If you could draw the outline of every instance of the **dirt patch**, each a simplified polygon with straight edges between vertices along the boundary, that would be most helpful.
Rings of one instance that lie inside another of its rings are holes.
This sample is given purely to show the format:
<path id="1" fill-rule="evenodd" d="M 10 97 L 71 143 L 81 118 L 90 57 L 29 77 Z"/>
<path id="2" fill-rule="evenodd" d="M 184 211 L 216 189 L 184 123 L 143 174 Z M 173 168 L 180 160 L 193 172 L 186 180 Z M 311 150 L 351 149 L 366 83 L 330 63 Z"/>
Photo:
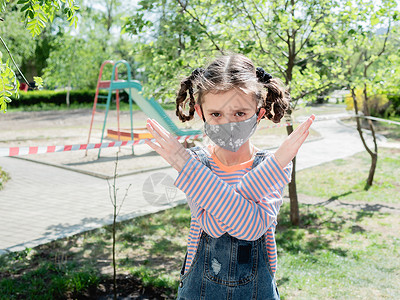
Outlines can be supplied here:
<path id="1" fill-rule="evenodd" d="M 167 295 L 165 291 L 165 288 L 149 287 L 144 286 L 138 279 L 133 276 L 129 275 L 118 275 L 116 280 L 117 292 L 117 299 L 159 300 L 162 299 L 175 299 L 176 295 L 172 291 Z M 114 293 L 114 285 L 113 278 L 107 278 L 102 280 L 99 284 L 97 288 L 90 290 L 83 294 L 77 295 L 72 294 L 66 295 L 66 299 L 97 299 L 104 300 L 113 299 Z"/>

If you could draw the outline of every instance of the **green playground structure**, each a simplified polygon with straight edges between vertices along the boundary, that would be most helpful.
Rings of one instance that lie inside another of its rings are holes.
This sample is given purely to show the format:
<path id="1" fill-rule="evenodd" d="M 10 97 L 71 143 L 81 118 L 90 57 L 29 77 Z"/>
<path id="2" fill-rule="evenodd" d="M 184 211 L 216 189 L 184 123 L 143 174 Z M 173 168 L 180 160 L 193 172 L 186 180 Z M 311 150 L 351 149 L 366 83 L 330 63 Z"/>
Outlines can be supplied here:
<path id="1" fill-rule="evenodd" d="M 156 120 L 164 127 L 170 132 L 177 136 L 194 135 L 202 134 L 202 130 L 188 129 L 182 129 L 177 127 L 176 125 L 166 113 L 160 104 L 152 98 L 146 99 L 140 94 L 141 88 L 139 84 L 140 88 L 131 88 L 131 94 L 134 101 L 140 108 L 144 112 L 145 112 L 148 117 Z"/>
<path id="2" fill-rule="evenodd" d="M 105 129 L 113 91 L 116 91 L 116 101 L 118 125 L 118 140 L 120 140 L 119 104 L 119 90 L 125 90 L 129 97 L 130 113 L 130 131 L 131 139 L 134 140 L 132 105 L 132 99 L 148 117 L 156 120 L 171 133 L 177 136 L 199 135 L 203 134 L 201 130 L 187 129 L 178 128 L 161 106 L 154 98 L 147 99 L 142 96 L 142 85 L 137 81 L 131 79 L 131 69 L 129 63 L 123 59 L 116 62 L 110 61 L 106 61 L 101 65 L 99 75 L 94 102 L 91 121 L 88 138 L 88 144 L 90 143 L 90 139 L 96 107 L 98 104 L 98 99 L 102 97 L 99 93 L 99 89 L 108 89 L 108 95 L 102 96 L 107 99 L 106 104 L 102 104 L 106 107 L 100 144 L 103 142 Z M 103 69 L 106 64 L 112 64 L 113 66 L 111 80 L 102 80 L 102 75 Z M 118 64 L 123 64 L 127 67 L 128 79 L 126 80 L 118 80 Z M 100 157 L 101 147 L 98 154 L 98 158 Z M 134 154 L 134 150 L 132 145 L 132 154 Z"/>

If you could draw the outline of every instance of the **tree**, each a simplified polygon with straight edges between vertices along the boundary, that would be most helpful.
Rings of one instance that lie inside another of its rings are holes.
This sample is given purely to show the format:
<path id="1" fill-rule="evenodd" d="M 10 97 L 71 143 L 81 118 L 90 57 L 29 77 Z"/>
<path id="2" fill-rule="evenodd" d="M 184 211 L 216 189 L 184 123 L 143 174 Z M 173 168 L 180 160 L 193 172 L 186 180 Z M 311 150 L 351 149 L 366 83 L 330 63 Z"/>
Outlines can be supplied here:
<path id="1" fill-rule="evenodd" d="M 46 80 L 46 85 L 50 88 L 63 87 L 67 87 L 67 95 L 66 102 L 69 107 L 69 92 L 72 87 L 77 88 L 94 88 L 97 80 L 99 68 L 100 64 L 108 57 L 105 53 L 99 50 L 101 46 L 98 40 L 85 40 L 79 37 L 66 34 L 59 37 L 54 40 L 53 51 L 51 52 L 47 61 L 47 66 L 44 70 L 43 76 Z"/>
<path id="2" fill-rule="evenodd" d="M 35 51 L 35 47 L 36 41 L 26 29 L 24 24 L 25 23 L 21 22 L 24 14 L 17 10 L 15 5 L 8 11 L 3 12 L 2 17 L 4 21 L 0 23 L 0 35 L 4 41 L 8 41 L 8 47 L 13 56 L 15 61 L 17 65 L 21 66 L 23 64 L 24 58 L 31 58 Z"/>
<path id="3" fill-rule="evenodd" d="M 80 8 L 74 4 L 74 0 L 19 0 L 17 3 L 17 10 L 25 13 L 24 18 L 26 27 L 33 37 L 40 34 L 44 27 L 45 28 L 47 23 L 52 22 L 57 11 L 62 9 L 70 22 L 70 26 L 77 23 L 76 11 Z M 14 72 L 11 68 L 8 60 L 4 63 L 0 59 L 0 76 L 1 80 L 0 89 L 0 111 L 6 112 L 7 107 L 7 103 L 11 102 L 10 96 L 14 93 L 18 96 L 19 83 Z M 1 38 L 3 45 L 7 51 L 15 67 L 19 72 L 22 77 L 26 80 L 13 58 L 4 40 Z M 8 4 L 11 0 L 0 0 L 0 13 L 5 13 Z M 42 81 L 39 77 L 36 84 L 41 85 Z M 4 19 L 0 18 L 2 22 Z"/>
<path id="4" fill-rule="evenodd" d="M 110 59 L 117 60 L 123 58 L 129 60 L 129 51 L 132 47 L 132 43 L 122 39 L 121 34 L 116 33 L 117 29 L 121 29 L 118 16 L 122 8 L 119 1 L 115 1 L 103 0 L 82 5 L 79 14 L 79 20 L 77 28 L 63 34 L 56 38 L 52 44 L 53 50 L 47 60 L 47 66 L 44 71 L 44 76 L 47 86 L 51 88 L 67 87 L 68 91 L 72 88 L 91 88 L 95 87 L 99 72 L 100 66 L 104 60 Z M 106 68 L 103 74 L 103 78 L 111 78 L 111 70 Z M 105 5 L 107 9 L 106 11 L 99 9 L 97 4 Z M 69 105 L 68 95 L 67 91 L 67 105 Z M 112 28 L 113 34 L 109 34 Z M 123 65 L 119 71 L 123 71 Z"/>
<path id="5" fill-rule="evenodd" d="M 331 49 L 336 45 L 329 33 L 336 21 L 335 14 L 331 11 L 338 8 L 335 1 L 320 0 L 282 1 L 253 0 L 249 1 L 239 0 L 188 1 L 180 0 L 144 0 L 139 3 L 140 7 L 134 16 L 126 20 L 124 29 L 140 39 L 138 58 L 146 69 L 148 80 L 145 85 L 152 93 L 165 99 L 171 97 L 181 77 L 208 60 L 210 56 L 229 50 L 247 55 L 257 64 L 267 68 L 274 76 L 279 77 L 289 86 L 292 97 L 292 108 L 288 113 L 287 120 L 293 124 L 291 114 L 297 106 L 300 99 L 305 101 L 310 100 L 312 96 L 328 88 L 336 79 L 340 70 L 329 57 Z M 289 191 L 291 206 L 291 220 L 293 225 L 299 225 L 299 215 L 295 175 L 295 160 Z M 293 125 L 287 127 L 289 135 L 293 130 Z"/>
<path id="6" fill-rule="evenodd" d="M 153 96 L 157 98 L 161 98 L 165 100 L 174 96 L 174 91 L 179 82 L 181 77 L 186 75 L 189 71 L 206 62 L 207 57 L 213 54 L 214 50 L 209 39 L 204 37 L 204 30 L 199 24 L 195 22 L 177 6 L 177 2 L 169 0 L 170 1 L 141 1 L 137 10 L 133 16 L 125 17 L 125 23 L 122 31 L 133 35 L 136 41 L 133 48 L 135 59 L 142 70 L 139 76 L 141 76 L 145 85 L 145 93 L 149 96 Z"/>
<path id="7" fill-rule="evenodd" d="M 357 127 L 361 140 L 366 150 L 371 157 L 371 165 L 365 187 L 366 191 L 372 185 L 378 159 L 378 148 L 374 125 L 368 117 L 371 116 L 370 108 L 371 92 L 376 94 L 379 90 L 379 84 L 384 78 L 383 73 L 373 68 L 375 64 L 381 67 L 387 65 L 382 69 L 387 70 L 388 55 L 387 50 L 388 46 L 391 42 L 390 34 L 391 28 L 398 18 L 398 13 L 395 9 L 397 5 L 395 0 L 380 1 L 382 2 L 366 1 L 357 1 L 353 4 L 349 2 L 349 8 L 342 14 L 343 27 L 348 29 L 342 48 L 343 66 L 347 81 L 348 87 L 351 91 L 351 95 L 353 99 L 355 114 L 359 116 L 359 104 L 357 100 L 356 93 L 357 88 L 362 89 L 362 105 L 363 113 L 373 138 L 373 149 L 370 148 L 366 142 L 362 129 L 360 117 L 356 117 Z M 382 24 L 381 26 L 377 27 L 378 24 Z"/>

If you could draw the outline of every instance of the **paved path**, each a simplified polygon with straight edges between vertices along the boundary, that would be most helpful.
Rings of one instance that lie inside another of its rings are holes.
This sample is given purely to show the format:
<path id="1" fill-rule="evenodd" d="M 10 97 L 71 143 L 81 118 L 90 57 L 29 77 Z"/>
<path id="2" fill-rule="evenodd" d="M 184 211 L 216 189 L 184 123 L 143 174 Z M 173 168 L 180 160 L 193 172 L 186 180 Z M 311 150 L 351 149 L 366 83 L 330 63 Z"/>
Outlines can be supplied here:
<path id="1" fill-rule="evenodd" d="M 10 174 L 12 179 L 5 185 L 5 189 L 0 192 L 0 252 L 23 250 L 27 247 L 33 247 L 60 238 L 98 227 L 112 222 L 112 206 L 109 195 L 107 181 L 87 175 L 76 172 L 9 157 L 0 157 L 0 165 Z M 123 197 L 126 188 L 131 184 L 128 194 L 120 213 L 119 220 L 125 220 L 136 216 L 158 211 L 185 202 L 184 194 L 175 188 L 170 188 L 177 173 L 173 168 L 143 173 L 117 178 L 117 185 L 119 189 L 119 200 Z M 298 154 L 297 166 L 298 170 L 316 165 L 339 158 L 349 156 L 364 150 L 357 132 L 352 128 L 344 126 L 334 120 L 314 122 L 313 127 L 322 134 L 322 138 L 316 141 L 305 143 Z M 160 195 L 165 198 L 156 198 Z"/>

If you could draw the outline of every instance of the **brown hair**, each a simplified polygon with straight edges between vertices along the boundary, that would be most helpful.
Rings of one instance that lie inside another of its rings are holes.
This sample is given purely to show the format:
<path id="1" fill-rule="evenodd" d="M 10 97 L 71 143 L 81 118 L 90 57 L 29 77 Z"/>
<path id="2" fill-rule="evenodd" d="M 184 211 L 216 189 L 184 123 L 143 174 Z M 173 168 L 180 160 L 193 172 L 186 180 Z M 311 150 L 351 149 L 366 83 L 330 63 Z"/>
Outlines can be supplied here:
<path id="1" fill-rule="evenodd" d="M 197 94 L 197 102 L 200 106 L 204 95 L 210 92 L 215 93 L 227 91 L 235 88 L 239 88 L 253 93 L 257 104 L 257 108 L 265 108 L 266 112 L 265 117 L 278 124 L 284 115 L 285 111 L 289 108 L 290 98 L 288 91 L 283 85 L 281 80 L 277 78 L 273 78 L 261 68 L 256 69 L 252 61 L 248 57 L 238 54 L 220 56 L 208 65 L 207 69 L 198 68 L 193 71 L 191 75 L 182 80 L 180 86 L 176 99 L 176 114 L 182 122 L 188 121 L 192 119 L 195 111 L 194 107 L 196 103 L 195 96 Z M 188 101 L 189 107 L 189 115 L 185 115 L 183 111 Z"/>

